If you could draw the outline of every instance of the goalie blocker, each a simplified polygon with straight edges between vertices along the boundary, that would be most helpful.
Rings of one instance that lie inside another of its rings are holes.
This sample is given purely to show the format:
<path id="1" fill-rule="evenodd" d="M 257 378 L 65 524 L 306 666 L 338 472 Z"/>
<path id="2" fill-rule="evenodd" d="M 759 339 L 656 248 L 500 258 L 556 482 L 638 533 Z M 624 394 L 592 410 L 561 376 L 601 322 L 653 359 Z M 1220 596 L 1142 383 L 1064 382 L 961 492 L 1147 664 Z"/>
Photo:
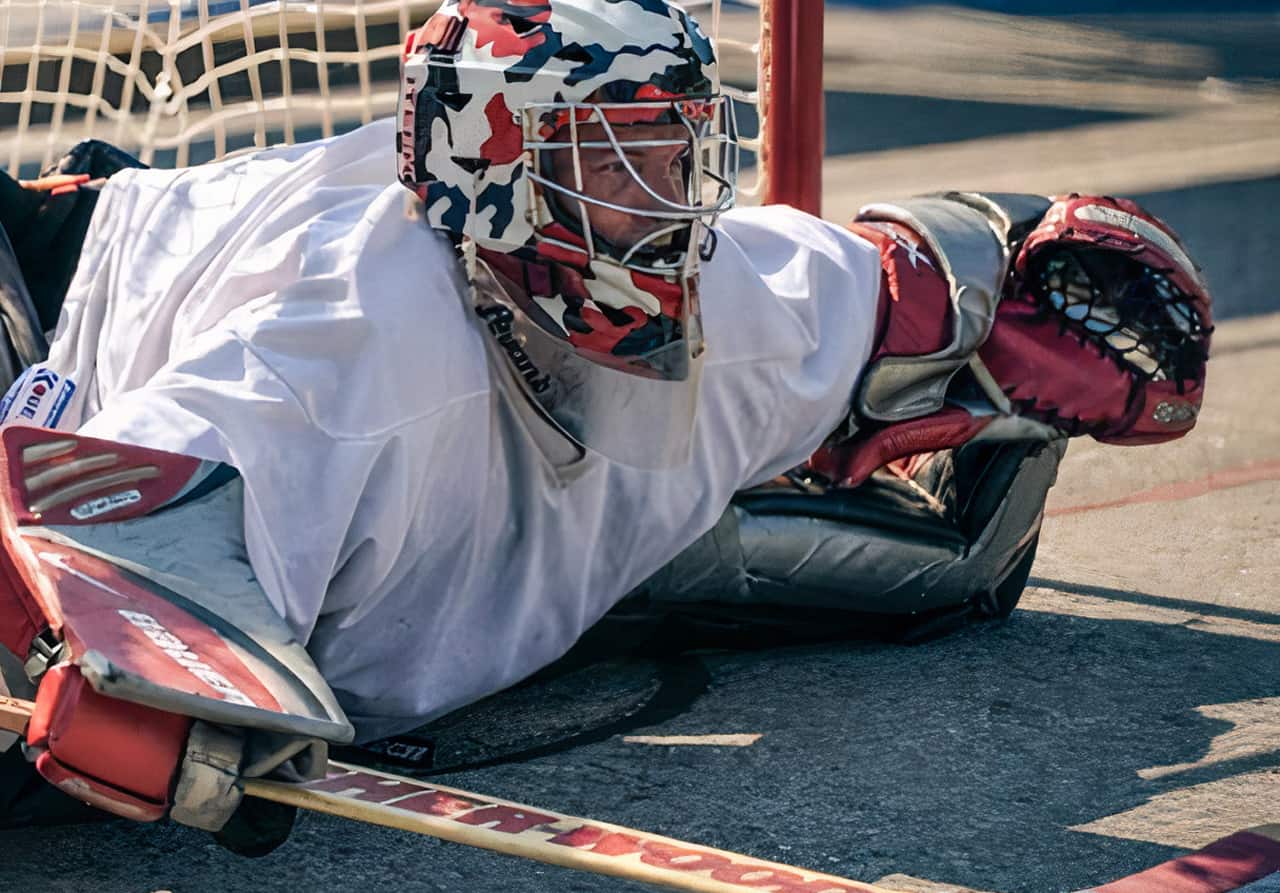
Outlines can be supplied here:
<path id="1" fill-rule="evenodd" d="M 1017 603 L 1032 565 L 1046 499 L 1069 436 L 1084 434 L 1114 444 L 1149 444 L 1181 437 L 1193 427 L 1202 401 L 1211 326 L 1210 300 L 1205 280 L 1171 229 L 1130 201 L 1106 197 L 955 193 L 867 206 L 849 227 L 879 248 L 883 269 L 875 346 L 845 422 L 805 465 L 770 484 L 737 495 L 717 525 L 620 605 L 609 621 L 643 630 L 643 618 L 667 617 L 663 638 L 732 644 L 792 634 L 802 640 L 877 629 L 884 620 L 895 636 L 928 636 L 970 616 L 1006 616 Z"/>
<path id="2" fill-rule="evenodd" d="M 0 644 L 24 661 L 27 677 L 37 684 L 36 705 L 26 734 L 26 752 L 43 778 L 78 800 L 127 818 L 148 821 L 168 816 L 206 831 L 222 829 L 240 801 L 241 779 L 267 776 L 295 780 L 323 777 L 329 743 L 348 743 L 355 734 L 335 698 L 254 577 L 243 542 L 243 486 L 234 468 L 193 458 L 40 428 L 11 425 L 0 432 Z"/>

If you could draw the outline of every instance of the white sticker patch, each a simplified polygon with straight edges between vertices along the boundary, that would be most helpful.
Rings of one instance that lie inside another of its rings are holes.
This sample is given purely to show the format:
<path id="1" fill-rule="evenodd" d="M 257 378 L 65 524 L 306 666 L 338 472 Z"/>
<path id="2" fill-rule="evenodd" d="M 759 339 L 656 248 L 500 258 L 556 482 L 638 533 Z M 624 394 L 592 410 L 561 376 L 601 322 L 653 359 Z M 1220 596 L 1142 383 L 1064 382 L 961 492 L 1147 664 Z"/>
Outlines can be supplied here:
<path id="1" fill-rule="evenodd" d="M 142 497 L 138 489 L 131 489 L 91 500 L 71 508 L 70 513 L 75 519 L 84 521 L 117 509 L 140 502 Z"/>
<path id="2" fill-rule="evenodd" d="M 34 366 L 25 370 L 13 384 L 0 402 L 0 421 L 22 421 L 46 427 L 56 427 L 77 386 L 70 378 L 64 378 L 46 366 Z"/>
<path id="3" fill-rule="evenodd" d="M 1075 216 L 1083 220 L 1102 223 L 1130 231 L 1160 249 L 1187 272 L 1201 287 L 1205 287 L 1203 280 L 1195 264 L 1180 246 L 1165 232 L 1151 223 L 1128 212 L 1107 206 L 1089 204 L 1075 209 Z"/>

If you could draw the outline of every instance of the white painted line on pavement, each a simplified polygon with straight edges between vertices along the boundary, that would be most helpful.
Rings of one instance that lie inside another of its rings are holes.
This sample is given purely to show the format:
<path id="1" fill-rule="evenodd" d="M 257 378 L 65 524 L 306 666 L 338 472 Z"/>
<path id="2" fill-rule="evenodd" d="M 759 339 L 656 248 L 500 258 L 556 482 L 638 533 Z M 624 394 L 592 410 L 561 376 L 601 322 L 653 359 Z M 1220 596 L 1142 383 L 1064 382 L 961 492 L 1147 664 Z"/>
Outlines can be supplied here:
<path id="1" fill-rule="evenodd" d="M 627 736 L 623 738 L 624 743 L 635 744 L 681 746 L 687 745 L 698 746 L 720 746 L 743 747 L 751 746 L 762 737 L 762 733 L 744 733 L 739 734 L 678 735 L 674 736 Z"/>

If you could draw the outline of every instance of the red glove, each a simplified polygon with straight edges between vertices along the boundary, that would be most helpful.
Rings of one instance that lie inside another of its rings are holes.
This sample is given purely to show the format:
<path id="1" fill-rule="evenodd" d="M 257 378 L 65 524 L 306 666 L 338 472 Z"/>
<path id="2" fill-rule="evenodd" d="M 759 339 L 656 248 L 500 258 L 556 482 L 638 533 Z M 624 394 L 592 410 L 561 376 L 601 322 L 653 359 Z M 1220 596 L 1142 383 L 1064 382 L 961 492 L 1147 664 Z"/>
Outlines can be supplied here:
<path id="1" fill-rule="evenodd" d="M 192 722 L 191 718 L 104 696 L 93 691 L 75 666 L 63 664 L 50 668 L 41 682 L 27 736 L 28 747 L 35 756 L 35 767 L 47 780 L 75 798 L 112 813 L 139 821 L 153 821 L 163 817 L 171 803 L 173 786 L 182 760 Z"/>
<path id="2" fill-rule="evenodd" d="M 1122 444 L 1154 443 L 1179 438 L 1194 426 L 1203 395 L 1211 327 L 1210 298 L 1204 278 L 1170 228 L 1130 200 L 1073 195 L 1058 198 L 1019 251 L 993 329 L 978 353 L 1018 413 L 1052 425 L 1070 434 L 1090 434 L 1100 441 Z"/>

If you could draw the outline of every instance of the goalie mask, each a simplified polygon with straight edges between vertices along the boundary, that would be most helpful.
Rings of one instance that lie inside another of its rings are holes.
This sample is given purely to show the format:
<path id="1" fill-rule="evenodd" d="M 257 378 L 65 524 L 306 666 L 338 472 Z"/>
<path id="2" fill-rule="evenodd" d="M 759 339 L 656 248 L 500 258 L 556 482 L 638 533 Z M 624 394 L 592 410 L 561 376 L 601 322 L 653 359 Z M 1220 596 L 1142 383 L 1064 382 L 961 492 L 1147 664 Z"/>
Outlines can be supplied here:
<path id="1" fill-rule="evenodd" d="M 579 446 L 636 467 L 666 467 L 687 461 L 703 350 L 697 291 L 699 262 L 714 251 L 713 222 L 733 201 L 737 149 L 710 42 L 683 10 L 663 0 L 448 0 L 405 47 L 398 139 L 399 179 L 419 197 L 429 225 L 448 234 L 461 251 L 474 309 L 511 381 L 545 418 Z"/>

